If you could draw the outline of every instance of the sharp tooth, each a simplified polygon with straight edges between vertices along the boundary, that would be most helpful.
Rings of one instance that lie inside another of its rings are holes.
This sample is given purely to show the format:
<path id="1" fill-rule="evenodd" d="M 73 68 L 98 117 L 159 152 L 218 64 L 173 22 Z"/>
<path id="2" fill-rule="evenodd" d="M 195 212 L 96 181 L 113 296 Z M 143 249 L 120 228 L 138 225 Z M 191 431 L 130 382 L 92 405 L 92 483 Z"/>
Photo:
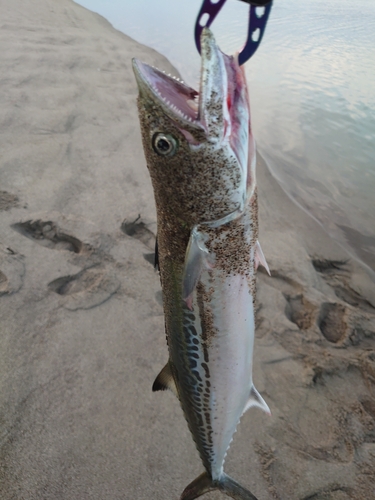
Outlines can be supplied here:
<path id="1" fill-rule="evenodd" d="M 197 102 L 194 100 L 189 99 L 188 101 L 187 99 L 187 103 L 190 108 L 197 112 L 198 110 L 198 102 Z"/>

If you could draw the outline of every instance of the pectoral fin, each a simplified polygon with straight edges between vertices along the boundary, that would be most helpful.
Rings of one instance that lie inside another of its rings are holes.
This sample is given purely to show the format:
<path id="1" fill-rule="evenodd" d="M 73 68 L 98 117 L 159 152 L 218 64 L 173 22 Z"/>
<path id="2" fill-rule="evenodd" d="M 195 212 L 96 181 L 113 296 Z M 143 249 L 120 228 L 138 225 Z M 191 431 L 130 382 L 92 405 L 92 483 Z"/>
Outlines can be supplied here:
<path id="1" fill-rule="evenodd" d="M 271 415 L 271 412 L 267 404 L 259 393 L 256 389 L 254 385 L 253 384 L 250 394 L 249 398 L 244 410 L 244 414 L 249 408 L 254 407 L 258 407 L 264 411 L 269 415 Z"/>
<path id="2" fill-rule="evenodd" d="M 182 296 L 190 310 L 192 307 L 192 295 L 200 278 L 203 268 L 212 269 L 213 265 L 212 258 L 210 259 L 209 253 L 205 245 L 206 235 L 195 227 L 192 229 L 185 257 L 185 261 L 182 284 Z"/>
<path id="3" fill-rule="evenodd" d="M 255 248 L 255 266 L 256 270 L 258 268 L 260 264 L 266 269 L 267 273 L 271 276 L 271 274 L 267 263 L 261 247 L 259 241 L 257 241 Z"/>
<path id="4" fill-rule="evenodd" d="M 171 370 L 169 362 L 168 362 L 161 371 L 156 378 L 153 384 L 152 389 L 153 392 L 159 391 L 163 391 L 169 389 L 178 397 L 177 387 L 176 386 Z"/>

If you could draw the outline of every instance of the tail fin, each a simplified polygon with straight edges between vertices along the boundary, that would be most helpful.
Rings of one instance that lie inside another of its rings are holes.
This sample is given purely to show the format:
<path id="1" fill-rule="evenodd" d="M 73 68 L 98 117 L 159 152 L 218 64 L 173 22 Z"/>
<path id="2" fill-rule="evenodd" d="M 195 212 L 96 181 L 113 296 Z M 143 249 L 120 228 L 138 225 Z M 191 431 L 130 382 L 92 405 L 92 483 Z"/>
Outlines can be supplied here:
<path id="1" fill-rule="evenodd" d="M 217 489 L 223 492 L 228 496 L 236 500 L 258 500 L 255 496 L 227 475 L 223 474 L 219 480 L 212 480 L 208 473 L 204 472 L 191 483 L 187 486 L 181 496 L 180 500 L 193 500 L 210 491 Z"/>

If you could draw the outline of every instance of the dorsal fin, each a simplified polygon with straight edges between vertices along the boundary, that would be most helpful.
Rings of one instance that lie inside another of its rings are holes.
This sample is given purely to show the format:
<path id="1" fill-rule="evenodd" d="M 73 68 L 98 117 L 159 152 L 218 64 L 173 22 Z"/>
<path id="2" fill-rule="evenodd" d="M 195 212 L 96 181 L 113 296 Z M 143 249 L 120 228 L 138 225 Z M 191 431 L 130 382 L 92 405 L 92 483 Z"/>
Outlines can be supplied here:
<path id="1" fill-rule="evenodd" d="M 171 370 L 169 362 L 167 363 L 158 375 L 155 380 L 152 387 L 153 392 L 159 391 L 163 391 L 169 389 L 178 397 L 178 393 L 177 389 Z"/>

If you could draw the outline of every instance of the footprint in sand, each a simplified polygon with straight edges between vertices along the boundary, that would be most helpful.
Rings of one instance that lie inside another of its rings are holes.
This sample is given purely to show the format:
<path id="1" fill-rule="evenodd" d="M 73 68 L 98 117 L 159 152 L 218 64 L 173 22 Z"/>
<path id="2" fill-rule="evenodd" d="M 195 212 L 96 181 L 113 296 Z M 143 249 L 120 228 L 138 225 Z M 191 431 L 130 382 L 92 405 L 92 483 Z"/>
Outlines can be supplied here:
<path id="1" fill-rule="evenodd" d="M 150 250 L 154 250 L 155 246 L 155 241 L 156 239 L 154 234 L 141 219 L 140 214 L 133 222 L 129 222 L 126 218 L 121 225 L 121 230 L 126 234 L 139 240 Z M 146 260 L 150 260 L 147 257 Z"/>
<path id="2" fill-rule="evenodd" d="M 133 222 L 129 222 L 126 218 L 121 225 L 121 230 L 127 235 L 139 240 L 149 249 L 155 252 L 143 254 L 143 256 L 147 262 L 148 262 L 156 269 L 158 269 L 157 244 L 156 238 L 154 234 L 141 219 L 140 214 Z M 158 304 L 162 306 L 163 305 L 162 292 L 161 290 L 155 293 L 155 299 Z"/>
<path id="3" fill-rule="evenodd" d="M 314 269 L 320 273 L 327 274 L 334 274 L 338 271 L 342 272 L 345 268 L 345 265 L 349 262 L 347 261 L 338 261 L 326 259 L 312 259 L 312 262 Z"/>
<path id="4" fill-rule="evenodd" d="M 13 249 L 0 246 L 0 297 L 13 294 L 19 291 L 23 284 L 25 271 L 25 267 L 22 256 L 18 255 Z"/>
<path id="5" fill-rule="evenodd" d="M 84 244 L 78 239 L 61 231 L 57 224 L 51 221 L 36 220 L 36 221 L 29 220 L 29 221 L 17 223 L 12 225 L 12 228 L 21 234 L 33 240 L 37 243 L 47 248 L 59 250 L 67 250 L 78 254 L 82 252 L 84 248 Z"/>
<path id="6" fill-rule="evenodd" d="M 49 290 L 58 294 L 63 298 L 63 306 L 70 310 L 89 309 L 97 306 L 108 300 L 120 287 L 120 283 L 116 276 L 114 271 L 107 265 L 102 264 L 92 265 L 85 268 L 78 273 L 74 275 L 63 276 L 51 281 L 48 285 Z M 90 255 L 94 249 L 91 246 L 84 243 L 74 236 L 67 233 L 60 228 L 57 223 L 50 220 L 44 221 L 39 219 L 20 222 L 12 225 L 12 228 L 24 236 L 49 249 L 68 251 L 81 256 Z M 0 276 L 0 291 L 2 286 L 1 275 Z"/>
<path id="7" fill-rule="evenodd" d="M 130 222 L 125 219 L 121 226 L 121 230 L 127 235 L 139 240 L 148 248 L 155 251 L 151 253 L 143 254 L 143 256 L 147 262 L 148 262 L 156 268 L 157 268 L 158 264 L 156 255 L 157 249 L 156 237 L 153 232 L 148 229 L 146 224 L 141 220 L 141 216 L 140 215 L 132 222 Z"/>
<path id="8" fill-rule="evenodd" d="M 310 477 L 316 471 L 322 475 L 319 485 L 311 485 L 298 498 L 305 500 L 346 500 L 372 497 L 368 494 L 360 495 L 357 491 L 374 491 L 375 393 L 375 307 L 356 288 L 352 273 L 355 268 L 350 261 L 328 260 L 314 257 L 306 273 L 308 280 L 288 278 L 288 266 L 272 269 L 272 278 L 261 273 L 259 277 L 260 285 L 267 284 L 273 301 L 292 323 L 298 326 L 299 332 L 280 316 L 260 326 L 260 334 L 265 339 L 264 348 L 275 345 L 274 340 L 283 347 L 279 358 L 284 364 L 276 376 L 271 365 L 265 365 L 264 372 L 270 383 L 271 400 L 270 405 L 275 415 L 267 434 L 273 438 L 267 445 L 256 448 L 261 464 L 264 477 L 275 497 L 280 498 L 278 485 L 283 478 L 290 474 L 290 464 L 295 464 L 296 450 L 299 455 L 298 468 L 301 476 Z M 266 313 L 260 307 L 258 313 L 262 319 L 267 319 Z M 262 300 L 268 300 L 263 288 Z M 288 391 L 288 401 L 281 395 Z M 354 482 L 349 478 L 356 477 Z"/>
<path id="9" fill-rule="evenodd" d="M 354 307 L 358 307 L 363 310 L 371 313 L 375 313 L 375 310 L 373 306 L 357 292 L 348 285 L 348 280 L 350 277 L 350 272 L 347 265 L 349 261 L 337 261 L 313 259 L 312 263 L 315 269 L 331 287 L 334 291 L 338 299 Z"/>
<path id="10" fill-rule="evenodd" d="M 330 342 L 337 343 L 345 338 L 348 332 L 348 327 L 346 319 L 347 315 L 346 308 L 342 304 L 336 303 L 330 303 L 326 302 L 321 305 L 320 317 L 318 325 L 323 336 Z"/>
<path id="11" fill-rule="evenodd" d="M 294 296 L 285 296 L 287 300 L 288 304 L 286 311 L 286 315 L 288 319 L 297 325 L 300 330 L 306 330 L 313 326 L 315 319 L 316 310 L 317 308 L 311 303 L 301 294 Z"/>
<path id="12" fill-rule="evenodd" d="M 120 288 L 120 283 L 116 277 L 114 271 L 102 266 L 95 266 L 83 270 L 76 274 L 61 277 L 54 280 L 48 284 L 48 288 L 52 291 L 64 297 L 64 307 L 70 310 L 85 309 L 89 309 L 97 306 L 108 300 Z"/>
<path id="13" fill-rule="evenodd" d="M 316 271 L 322 276 L 325 281 L 333 290 L 338 300 L 337 302 L 322 302 L 318 321 L 318 325 L 323 336 L 331 343 L 340 345 L 344 344 L 359 345 L 364 338 L 374 338 L 375 334 L 373 326 L 375 310 L 371 303 L 350 287 L 350 270 L 348 265 L 348 261 L 338 261 L 319 259 L 313 259 L 312 263 Z"/>
<path id="14" fill-rule="evenodd" d="M 364 339 L 375 338 L 374 328 L 370 325 L 375 321 L 375 309 L 371 303 L 350 287 L 351 270 L 348 261 L 339 261 L 315 258 L 311 261 L 316 273 L 321 276 L 333 291 L 338 300 L 326 300 L 319 303 L 312 302 L 306 297 L 310 294 L 302 285 L 286 276 L 282 271 L 272 270 L 272 278 L 270 278 L 270 284 L 281 291 L 287 302 L 285 314 L 289 320 L 296 324 L 301 331 L 313 330 L 317 328 L 323 338 L 338 347 L 346 345 L 358 345 Z"/>

